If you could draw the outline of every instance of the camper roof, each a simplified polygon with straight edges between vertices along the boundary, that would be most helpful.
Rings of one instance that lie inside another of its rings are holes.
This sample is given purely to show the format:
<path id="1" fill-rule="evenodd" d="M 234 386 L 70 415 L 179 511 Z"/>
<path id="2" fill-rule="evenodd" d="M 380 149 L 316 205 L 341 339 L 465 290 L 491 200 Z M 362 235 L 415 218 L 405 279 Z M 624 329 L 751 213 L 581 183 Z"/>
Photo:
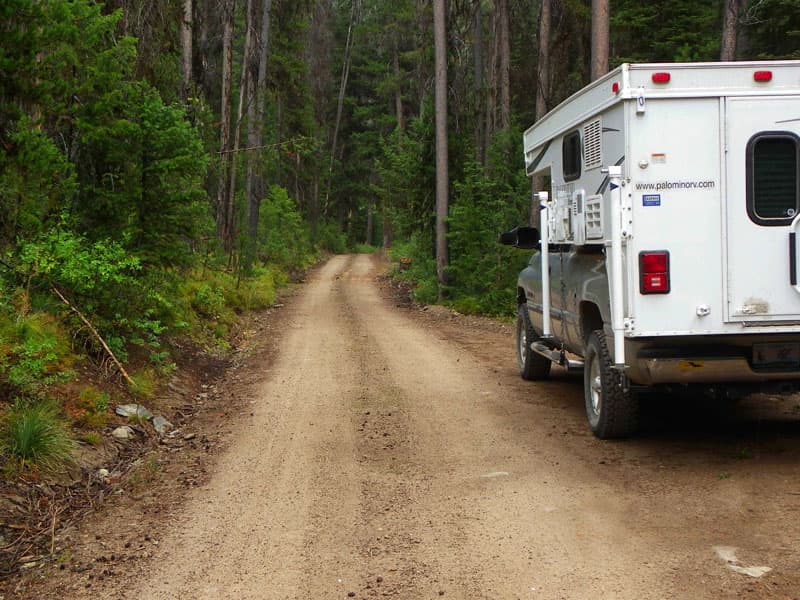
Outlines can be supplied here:
<path id="1" fill-rule="evenodd" d="M 675 63 L 623 64 L 573 95 L 545 115 L 524 133 L 524 148 L 526 165 L 530 164 L 542 145 L 576 127 L 615 104 L 625 100 L 636 99 L 641 93 L 647 98 L 679 98 L 760 95 L 781 95 L 800 92 L 800 61 L 787 61 L 734 62 L 724 63 Z"/>

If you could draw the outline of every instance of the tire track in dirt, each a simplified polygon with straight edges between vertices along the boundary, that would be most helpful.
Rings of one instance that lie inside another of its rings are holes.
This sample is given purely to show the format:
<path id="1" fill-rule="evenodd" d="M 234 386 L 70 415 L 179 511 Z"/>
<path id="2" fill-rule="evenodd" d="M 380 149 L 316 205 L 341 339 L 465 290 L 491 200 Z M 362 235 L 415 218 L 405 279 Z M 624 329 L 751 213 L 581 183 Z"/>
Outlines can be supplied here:
<path id="1" fill-rule="evenodd" d="M 411 403 L 408 409 L 416 439 L 413 454 L 415 468 L 426 482 L 424 500 L 414 504 L 415 515 L 431 525 L 422 535 L 419 553 L 436 558 L 438 573 L 428 575 L 444 585 L 442 591 L 459 598 L 504 598 L 529 597 L 537 591 L 545 597 L 581 597 L 591 589 L 601 597 L 640 598 L 669 596 L 669 585 L 657 562 L 631 573 L 631 567 L 653 552 L 627 539 L 624 526 L 625 516 L 612 498 L 616 493 L 581 463 L 559 466 L 570 459 L 561 455 L 560 443 L 542 439 L 532 448 L 529 440 L 518 440 L 502 412 L 505 406 L 501 381 L 486 376 L 486 367 L 469 356 L 456 353 L 453 344 L 442 341 L 384 305 L 368 277 L 360 277 L 349 288 L 348 304 L 357 307 L 356 314 L 369 316 L 365 326 L 378 346 L 377 355 L 385 356 L 393 386 Z M 358 257 L 352 272 L 369 273 L 370 259 Z M 652 595 L 653 577 L 659 577 L 658 594 Z M 598 569 L 596 556 L 603 556 L 603 569 Z M 661 563 L 671 564 L 669 556 Z"/>
<path id="2" fill-rule="evenodd" d="M 354 365 L 342 355 L 341 341 L 346 339 L 336 303 L 332 301 L 331 283 L 348 264 L 348 257 L 335 257 L 321 270 L 297 302 L 284 343 L 269 380 L 255 392 L 252 420 L 233 435 L 239 439 L 221 458 L 211 482 L 190 499 L 180 526 L 163 542 L 154 577 L 129 596 L 135 598 L 261 598 L 312 597 L 305 592 L 315 585 L 323 598 L 339 592 L 337 581 L 346 579 L 355 566 L 345 558 L 355 525 L 351 517 L 358 503 L 358 482 L 353 471 L 338 468 L 352 461 L 353 441 L 349 430 L 340 426 L 350 420 L 341 396 L 356 387 L 357 375 Z"/>

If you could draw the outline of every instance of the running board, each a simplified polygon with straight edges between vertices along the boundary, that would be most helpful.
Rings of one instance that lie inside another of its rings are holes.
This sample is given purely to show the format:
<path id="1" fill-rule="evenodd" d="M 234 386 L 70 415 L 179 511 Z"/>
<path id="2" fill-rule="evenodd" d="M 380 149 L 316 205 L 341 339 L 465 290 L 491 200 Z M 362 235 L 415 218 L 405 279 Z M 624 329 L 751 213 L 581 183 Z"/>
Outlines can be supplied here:
<path id="1" fill-rule="evenodd" d="M 584 369 L 584 361 L 580 360 L 569 359 L 562 351 L 552 349 L 542 342 L 532 342 L 531 349 L 538 354 L 543 356 L 566 369 L 568 373 L 582 373 Z"/>

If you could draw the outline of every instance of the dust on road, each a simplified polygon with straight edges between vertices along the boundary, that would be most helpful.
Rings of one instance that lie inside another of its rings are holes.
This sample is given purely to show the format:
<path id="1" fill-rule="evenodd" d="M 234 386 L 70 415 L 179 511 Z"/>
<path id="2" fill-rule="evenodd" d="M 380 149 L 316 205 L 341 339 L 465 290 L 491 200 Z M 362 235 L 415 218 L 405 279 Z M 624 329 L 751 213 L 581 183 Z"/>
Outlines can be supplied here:
<path id="1" fill-rule="evenodd" d="M 590 435 L 582 417 L 581 383 L 556 372 L 553 381 L 533 385 L 516 376 L 511 333 L 469 331 L 461 335 L 449 325 L 413 318 L 382 298 L 376 285 L 377 258 L 363 255 L 333 257 L 295 300 L 277 358 L 268 376 L 252 390 L 252 415 L 234 434 L 235 441 L 220 458 L 208 484 L 194 491 L 174 526 L 162 540 L 147 575 L 108 596 L 145 599 L 192 598 L 280 599 L 377 598 L 739 598 L 791 598 L 800 593 L 800 476 L 798 419 L 752 417 L 721 431 L 712 425 L 683 429 L 653 426 L 643 438 L 625 442 L 600 442 Z M 753 567 L 769 567 L 757 578 L 744 571 Z"/>

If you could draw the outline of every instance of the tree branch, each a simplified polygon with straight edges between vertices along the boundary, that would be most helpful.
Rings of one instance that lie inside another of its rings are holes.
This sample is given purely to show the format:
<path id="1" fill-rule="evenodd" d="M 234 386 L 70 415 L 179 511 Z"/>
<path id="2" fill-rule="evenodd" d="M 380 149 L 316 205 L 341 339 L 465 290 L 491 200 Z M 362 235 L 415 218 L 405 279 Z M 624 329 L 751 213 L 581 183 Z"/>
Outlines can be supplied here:
<path id="1" fill-rule="evenodd" d="M 52 286 L 52 290 L 83 322 L 90 330 L 95 337 L 101 344 L 109 356 L 116 365 L 124 378 L 130 386 L 135 386 L 135 384 L 113 352 L 99 333 L 89 321 L 75 306 L 71 304 L 59 290 L 54 286 Z"/>

